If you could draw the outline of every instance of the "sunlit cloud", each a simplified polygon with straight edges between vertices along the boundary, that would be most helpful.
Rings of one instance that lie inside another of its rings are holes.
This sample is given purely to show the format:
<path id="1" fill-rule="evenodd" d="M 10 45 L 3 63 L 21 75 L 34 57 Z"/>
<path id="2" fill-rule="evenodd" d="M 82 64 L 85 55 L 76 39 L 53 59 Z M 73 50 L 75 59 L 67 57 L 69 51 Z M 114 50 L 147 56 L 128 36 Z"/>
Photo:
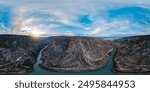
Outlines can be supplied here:
<path id="1" fill-rule="evenodd" d="M 95 34 L 103 32 L 104 31 L 99 28 L 97 28 L 89 34 L 94 35 L 95 35 Z"/>
<path id="2" fill-rule="evenodd" d="M 85 36 L 109 36 L 130 35 L 149 34 L 150 32 L 150 1 L 148 0 L 125 0 L 127 1 L 119 0 L 25 0 L 14 2 L 14 0 L 0 0 L 0 4 L 5 5 L 6 5 L 4 8 L 0 9 L 0 12 L 5 10 L 6 12 L 5 7 L 7 8 L 11 7 L 10 11 L 7 12 L 11 14 L 11 16 L 8 16 L 9 15 L 4 12 L 0 14 L 0 33 L 3 34 L 7 33 L 20 34 L 29 35 L 33 35 L 33 34 L 42 36 L 63 35 L 76 36 L 80 35 Z M 11 19 L 8 20 L 9 22 L 9 26 L 4 25 L 6 21 L 2 21 L 1 20 L 5 20 L 1 16 L 7 16 Z"/>

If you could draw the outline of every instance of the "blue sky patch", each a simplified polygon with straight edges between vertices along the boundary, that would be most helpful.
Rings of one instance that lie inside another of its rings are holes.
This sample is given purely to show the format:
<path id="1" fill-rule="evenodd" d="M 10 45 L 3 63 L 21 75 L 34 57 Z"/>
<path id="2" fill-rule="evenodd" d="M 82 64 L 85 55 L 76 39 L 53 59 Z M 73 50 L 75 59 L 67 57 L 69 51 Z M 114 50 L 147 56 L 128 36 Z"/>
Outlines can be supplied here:
<path id="1" fill-rule="evenodd" d="M 11 33 L 22 34 L 26 34 L 30 35 L 34 32 L 35 33 L 40 33 L 40 35 L 54 35 L 52 34 L 59 35 L 72 35 L 76 36 L 80 35 L 85 36 L 106 37 L 117 36 L 140 35 L 146 35 L 150 34 L 150 1 L 148 0 L 101 0 L 101 2 L 98 0 L 20 0 L 16 2 L 12 0 L 1 0 L 0 3 L 0 30 L 7 29 L 9 29 Z M 0 32 L 1 35 L 4 32 Z"/>
<path id="2" fill-rule="evenodd" d="M 83 26 L 89 26 L 93 23 L 92 22 L 89 18 L 89 15 L 82 15 L 84 16 L 80 16 L 79 21 Z"/>

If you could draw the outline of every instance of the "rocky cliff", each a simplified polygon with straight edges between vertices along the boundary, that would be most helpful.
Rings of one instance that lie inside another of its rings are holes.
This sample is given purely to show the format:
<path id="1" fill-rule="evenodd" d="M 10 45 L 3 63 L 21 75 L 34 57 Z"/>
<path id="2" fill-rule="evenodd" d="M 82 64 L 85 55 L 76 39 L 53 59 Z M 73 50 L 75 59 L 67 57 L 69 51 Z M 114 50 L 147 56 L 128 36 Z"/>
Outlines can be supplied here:
<path id="1" fill-rule="evenodd" d="M 138 36 L 125 38 L 117 40 L 114 41 L 115 46 L 117 50 L 114 60 L 114 72 L 123 73 L 139 73 L 137 74 L 144 73 L 150 73 L 150 35 L 146 35 L 148 36 Z"/>
<path id="2" fill-rule="evenodd" d="M 41 40 L 37 39 L 33 39 L 33 38 L 28 36 L 10 35 L 0 35 L 0 74 L 20 74 L 25 73 L 31 71 L 32 71 L 33 67 L 33 65 L 36 61 L 36 60 L 38 53 L 43 46 L 41 44 Z"/>
<path id="3" fill-rule="evenodd" d="M 20 35 L 0 35 L 0 74 L 22 74 L 33 71 L 33 66 L 36 62 L 39 51 L 45 47 L 46 45 L 46 47 L 42 53 L 42 57 L 40 58 L 44 61 L 43 62 L 40 66 L 44 69 L 53 71 L 64 72 L 75 72 L 90 71 L 100 69 L 104 67 L 107 63 L 109 58 L 112 54 L 113 50 L 116 51 L 113 57 L 114 57 L 114 61 L 113 70 L 116 73 L 123 73 L 130 74 L 128 73 L 136 74 L 134 73 L 139 74 L 143 73 L 148 74 L 150 73 L 150 35 L 144 36 L 140 36 L 128 37 L 112 41 L 100 39 L 101 38 L 83 37 L 69 37 L 63 36 L 44 38 L 34 39 L 33 37 Z"/>
<path id="4" fill-rule="evenodd" d="M 42 68 L 54 71 L 65 72 L 74 72 L 89 71 L 96 70 L 102 68 L 107 63 L 109 56 L 111 53 L 113 49 L 109 41 L 104 40 L 96 38 L 80 37 L 50 37 L 51 41 L 50 44 L 49 43 L 47 47 L 42 53 L 42 58 L 43 62 L 41 65 Z"/>

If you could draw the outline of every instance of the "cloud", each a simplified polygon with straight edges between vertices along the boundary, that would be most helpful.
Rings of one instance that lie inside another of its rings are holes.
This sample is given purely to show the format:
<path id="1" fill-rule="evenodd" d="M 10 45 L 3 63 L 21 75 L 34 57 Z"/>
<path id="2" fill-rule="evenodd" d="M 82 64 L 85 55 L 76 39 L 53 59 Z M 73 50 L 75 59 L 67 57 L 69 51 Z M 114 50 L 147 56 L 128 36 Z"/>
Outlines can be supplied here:
<path id="1" fill-rule="evenodd" d="M 150 8 L 146 7 L 148 8 L 137 6 L 128 6 L 124 7 L 115 7 L 107 10 L 107 12 L 105 12 L 104 16 L 99 16 L 99 17 L 94 19 L 93 24 L 87 29 L 92 31 L 89 31 L 89 35 L 92 36 L 102 36 L 107 35 L 105 36 L 124 35 L 135 35 L 146 34 L 146 35 L 150 33 Z"/>
<path id="2" fill-rule="evenodd" d="M 102 32 L 104 31 L 99 28 L 97 28 L 89 34 L 94 35 Z"/>
<path id="3" fill-rule="evenodd" d="M 0 33 L 5 33 L 10 32 L 11 22 L 12 18 L 10 17 L 14 15 L 13 14 L 11 7 L 4 5 L 0 5 Z"/>
<path id="4" fill-rule="evenodd" d="M 116 20 L 112 22 L 108 22 L 105 20 L 104 20 L 100 22 L 94 22 L 96 23 L 92 25 L 94 26 L 90 29 L 93 31 L 89 32 L 89 34 L 87 35 L 94 36 L 109 36 L 113 34 L 118 34 L 116 33 L 120 34 L 118 33 L 124 33 L 126 29 L 129 29 L 130 25 L 129 27 L 130 23 L 127 21 L 122 21 Z M 92 29 L 93 28 L 95 29 Z"/>
<path id="5" fill-rule="evenodd" d="M 42 35 L 74 35 L 95 36 L 109 36 L 117 34 L 134 34 L 134 35 L 143 33 L 148 34 L 149 32 L 149 12 L 146 10 L 150 11 L 150 1 L 148 0 L 116 0 L 84 0 L 22 0 L 15 2 L 13 1 L 15 0 L 0 0 L 1 1 L 0 3 L 4 5 L 11 6 L 13 10 L 14 15 L 12 17 L 11 27 L 10 28 L 14 34 L 29 34 L 31 30 L 41 30 L 42 33 L 46 33 Z M 125 10 L 120 9 L 125 9 L 130 12 L 126 13 L 125 12 Z M 138 18 L 138 16 L 143 16 L 145 17 Z M 141 11 L 142 8 L 146 12 Z M 121 14 L 121 10 L 125 13 Z M 138 9 L 137 10 L 134 8 L 138 7 Z M 139 14 L 144 13 L 141 15 Z M 128 7 L 131 6 L 133 7 Z M 136 12 L 138 11 L 139 13 Z"/>
<path id="6" fill-rule="evenodd" d="M 45 36 L 76 36 L 77 34 L 71 31 L 62 32 L 55 30 L 56 31 L 47 32 L 49 33 L 42 35 Z"/>

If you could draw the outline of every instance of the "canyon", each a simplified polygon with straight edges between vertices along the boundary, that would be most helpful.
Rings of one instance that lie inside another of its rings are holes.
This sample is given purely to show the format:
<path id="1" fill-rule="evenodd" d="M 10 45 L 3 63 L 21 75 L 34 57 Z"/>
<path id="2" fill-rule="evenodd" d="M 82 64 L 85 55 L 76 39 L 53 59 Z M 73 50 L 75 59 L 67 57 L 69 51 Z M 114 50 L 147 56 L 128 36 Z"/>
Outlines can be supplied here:
<path id="1" fill-rule="evenodd" d="M 33 66 L 36 62 L 36 60 L 38 53 L 40 50 L 45 44 L 44 42 L 43 44 L 42 38 L 40 39 L 35 39 L 29 36 L 19 35 L 0 35 L 0 74 L 25 74 L 23 73 L 31 72 L 33 70 Z"/>
<path id="2" fill-rule="evenodd" d="M 110 42 L 111 41 L 102 40 L 104 39 L 85 37 L 50 37 L 51 41 L 47 48 L 42 52 L 42 58 L 43 62 L 41 65 L 41 67 L 49 70 L 65 72 L 73 72 L 90 71 L 99 69 L 103 67 L 107 64 L 109 58 L 112 52 L 113 48 Z"/>
<path id="3" fill-rule="evenodd" d="M 65 36 L 56 36 L 48 37 L 34 38 L 30 36 L 20 35 L 0 35 L 0 74 L 27 74 L 31 73 L 37 70 L 34 70 L 34 65 L 38 62 L 36 58 L 40 59 L 40 63 L 39 64 L 35 66 L 40 68 L 37 69 L 42 69 L 48 72 L 52 71 L 55 72 L 90 72 L 104 69 L 109 62 L 110 57 L 112 57 L 111 63 L 112 65 L 110 72 L 111 71 L 115 74 L 149 74 L 150 70 L 150 36 L 148 35 L 140 36 L 126 37 L 113 40 L 107 40 L 102 38 L 90 37 L 81 37 L 77 36 L 73 37 Z M 38 57 L 38 56 L 40 52 L 40 57 Z"/>
<path id="4" fill-rule="evenodd" d="M 121 73 L 125 73 L 130 74 L 128 73 L 135 74 L 150 73 L 150 36 L 148 35 L 144 35 L 146 36 L 138 36 L 128 37 L 120 39 L 114 40 L 114 45 L 115 43 L 114 47 L 117 49 L 114 60 L 114 72 Z"/>

